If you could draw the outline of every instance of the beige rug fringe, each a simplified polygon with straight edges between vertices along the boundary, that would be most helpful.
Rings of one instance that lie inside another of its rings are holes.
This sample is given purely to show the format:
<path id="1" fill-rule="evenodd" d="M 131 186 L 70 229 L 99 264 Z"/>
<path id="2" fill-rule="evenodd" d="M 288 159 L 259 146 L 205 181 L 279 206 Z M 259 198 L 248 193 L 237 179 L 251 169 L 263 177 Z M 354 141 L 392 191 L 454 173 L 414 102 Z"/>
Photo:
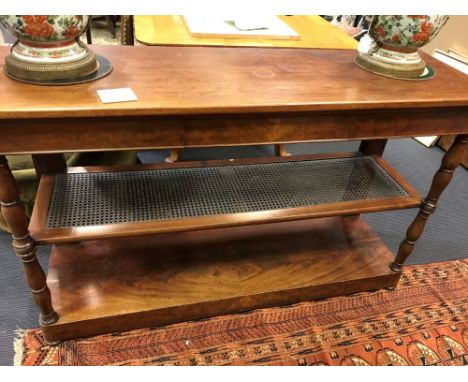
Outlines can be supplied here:
<path id="1" fill-rule="evenodd" d="M 15 330 L 15 337 L 13 345 L 14 347 L 14 366 L 20 366 L 22 365 L 24 349 L 24 342 L 26 331 L 26 330 L 19 328 Z"/>

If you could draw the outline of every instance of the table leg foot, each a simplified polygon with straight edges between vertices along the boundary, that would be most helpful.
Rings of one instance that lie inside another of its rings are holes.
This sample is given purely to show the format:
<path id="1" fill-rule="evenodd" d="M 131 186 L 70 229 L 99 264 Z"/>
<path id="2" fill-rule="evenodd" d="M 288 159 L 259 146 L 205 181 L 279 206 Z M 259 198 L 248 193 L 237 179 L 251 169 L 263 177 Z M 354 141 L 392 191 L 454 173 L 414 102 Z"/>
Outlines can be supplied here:
<path id="1" fill-rule="evenodd" d="M 45 326 L 50 325 L 54 323 L 58 320 L 58 314 L 54 311 L 48 315 L 44 315 L 41 313 L 39 317 L 39 322 L 41 326 Z"/>
<path id="2" fill-rule="evenodd" d="M 402 270 L 402 266 L 398 264 L 395 264 L 394 262 L 389 265 L 390 269 L 394 272 L 400 272 Z"/>
<path id="3" fill-rule="evenodd" d="M 44 339 L 46 344 L 51 347 L 56 346 L 57 346 L 63 341 L 50 341 L 50 342 L 45 339 Z"/>

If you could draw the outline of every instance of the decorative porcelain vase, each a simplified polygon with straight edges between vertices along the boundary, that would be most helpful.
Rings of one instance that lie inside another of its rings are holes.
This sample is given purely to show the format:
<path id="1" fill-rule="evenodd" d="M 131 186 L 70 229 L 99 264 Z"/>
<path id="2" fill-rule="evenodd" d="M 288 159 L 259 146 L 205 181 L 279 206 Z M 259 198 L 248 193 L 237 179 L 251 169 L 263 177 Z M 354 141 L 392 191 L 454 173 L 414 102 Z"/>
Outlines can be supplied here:
<path id="1" fill-rule="evenodd" d="M 429 43 L 438 33 L 448 19 L 448 16 L 438 15 L 378 15 L 372 16 L 372 20 L 369 29 L 369 34 L 372 40 L 364 49 L 361 43 L 358 49 L 359 54 L 356 60 L 359 65 L 364 68 L 375 73 L 403 78 L 416 78 L 422 75 L 426 67 L 425 63 L 420 56 L 417 49 Z"/>
<path id="2" fill-rule="evenodd" d="M 92 73 L 98 69 L 95 55 L 79 40 L 79 36 L 85 31 L 89 20 L 89 16 L 77 15 L 1 15 L 0 21 L 18 40 L 12 48 L 10 54 L 5 61 L 5 71 L 13 78 L 24 81 L 49 81 L 75 78 Z"/>

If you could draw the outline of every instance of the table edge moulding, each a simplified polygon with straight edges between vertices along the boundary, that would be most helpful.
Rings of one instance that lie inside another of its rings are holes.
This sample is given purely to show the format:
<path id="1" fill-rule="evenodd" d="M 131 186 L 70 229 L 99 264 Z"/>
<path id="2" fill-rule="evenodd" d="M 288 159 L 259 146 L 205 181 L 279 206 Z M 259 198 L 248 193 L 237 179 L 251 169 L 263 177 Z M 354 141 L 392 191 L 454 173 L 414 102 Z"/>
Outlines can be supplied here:
<path id="1" fill-rule="evenodd" d="M 4 95 L 0 108 L 0 209 L 13 235 L 13 246 L 40 314 L 40 324 L 48 344 L 79 337 L 171 323 L 216 315 L 382 288 L 394 288 L 403 267 L 461 160 L 468 138 L 468 77 L 429 57 L 423 57 L 438 75 L 426 82 L 402 81 L 375 76 L 354 66 L 352 50 L 329 50 L 205 47 L 150 47 L 94 46 L 95 52 L 108 58 L 115 68 L 109 76 L 92 83 L 60 87 L 44 87 L 19 83 L 0 75 L 0 92 Z M 359 152 L 265 158 L 187 162 L 144 165 L 65 168 L 55 160 L 64 152 L 197 147 L 325 141 L 360 140 Z M 424 199 L 382 157 L 388 139 L 427 135 L 459 135 L 445 156 Z M 419 208 L 395 256 L 359 214 L 404 208 Z M 32 154 L 40 182 L 31 222 L 27 222 L 17 186 L 5 155 Z M 137 102 L 103 105 L 97 100 L 96 89 L 131 87 L 139 97 Z M 36 245 L 53 244 L 47 276 L 36 259 Z M 8 48 L 0 48 L 0 61 L 8 52 Z"/>

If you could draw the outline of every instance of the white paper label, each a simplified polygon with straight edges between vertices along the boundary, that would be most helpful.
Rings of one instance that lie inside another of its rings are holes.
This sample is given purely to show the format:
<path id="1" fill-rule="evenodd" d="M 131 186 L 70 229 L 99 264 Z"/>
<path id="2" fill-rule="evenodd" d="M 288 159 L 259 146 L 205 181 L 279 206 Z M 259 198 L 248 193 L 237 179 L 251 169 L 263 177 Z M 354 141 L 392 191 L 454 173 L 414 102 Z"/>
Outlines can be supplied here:
<path id="1" fill-rule="evenodd" d="M 116 89 L 109 89 L 97 90 L 97 93 L 102 103 L 113 103 L 120 102 L 137 101 L 138 99 L 134 91 L 130 88 L 118 88 Z"/>

